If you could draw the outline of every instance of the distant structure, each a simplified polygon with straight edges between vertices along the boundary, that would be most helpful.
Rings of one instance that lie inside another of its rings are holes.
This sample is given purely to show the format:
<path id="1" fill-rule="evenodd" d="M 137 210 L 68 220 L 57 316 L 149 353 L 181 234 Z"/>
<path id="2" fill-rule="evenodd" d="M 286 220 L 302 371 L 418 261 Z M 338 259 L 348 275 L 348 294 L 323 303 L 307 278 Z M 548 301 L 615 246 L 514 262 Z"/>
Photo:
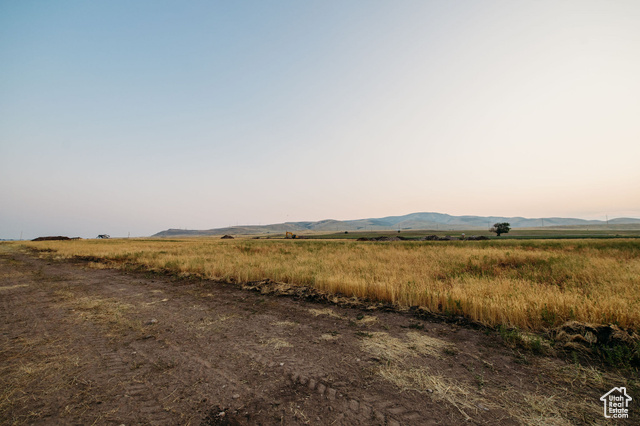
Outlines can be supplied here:
<path id="1" fill-rule="evenodd" d="M 106 234 L 102 234 L 97 236 L 98 239 L 109 239 L 110 237 L 110 236 Z"/>

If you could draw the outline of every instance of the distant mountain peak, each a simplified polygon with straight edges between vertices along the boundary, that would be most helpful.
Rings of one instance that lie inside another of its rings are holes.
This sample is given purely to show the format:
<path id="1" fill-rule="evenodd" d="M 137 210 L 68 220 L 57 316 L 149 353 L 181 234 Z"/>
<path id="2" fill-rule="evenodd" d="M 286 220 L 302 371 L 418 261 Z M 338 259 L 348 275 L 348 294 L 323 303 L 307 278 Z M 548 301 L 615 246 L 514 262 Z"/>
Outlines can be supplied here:
<path id="1" fill-rule="evenodd" d="M 318 221 L 287 222 L 279 224 L 229 227 L 205 230 L 171 229 L 157 233 L 152 237 L 222 235 L 226 234 L 245 235 L 292 232 L 317 231 L 333 232 L 344 231 L 373 231 L 396 230 L 449 230 L 454 231 L 487 229 L 496 222 L 509 222 L 513 229 L 522 228 L 530 228 L 568 226 L 607 225 L 607 221 L 556 217 L 540 218 L 509 217 L 493 216 L 474 216 L 470 215 L 454 216 L 447 214 L 431 212 L 417 212 L 405 215 L 340 221 L 332 219 L 326 219 Z M 636 224 L 640 225 L 640 219 L 628 218 L 618 218 L 608 220 L 609 225 Z"/>

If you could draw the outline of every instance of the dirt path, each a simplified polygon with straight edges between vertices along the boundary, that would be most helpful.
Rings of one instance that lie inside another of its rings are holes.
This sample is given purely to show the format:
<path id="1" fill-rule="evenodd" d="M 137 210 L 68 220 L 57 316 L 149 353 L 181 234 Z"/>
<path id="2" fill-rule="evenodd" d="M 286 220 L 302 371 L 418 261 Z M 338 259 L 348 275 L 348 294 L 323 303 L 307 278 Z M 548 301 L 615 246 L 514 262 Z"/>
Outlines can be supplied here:
<path id="1" fill-rule="evenodd" d="M 523 354 L 505 347 L 496 334 L 416 319 L 404 314 L 341 308 L 282 297 L 266 296 L 230 285 L 206 281 L 190 281 L 104 269 L 90 269 L 87 263 L 57 262 L 34 258 L 6 245 L 0 247 L 0 423 L 37 424 L 374 424 L 551 424 L 603 422 L 599 397 L 614 385 L 600 372 L 554 359 Z"/>

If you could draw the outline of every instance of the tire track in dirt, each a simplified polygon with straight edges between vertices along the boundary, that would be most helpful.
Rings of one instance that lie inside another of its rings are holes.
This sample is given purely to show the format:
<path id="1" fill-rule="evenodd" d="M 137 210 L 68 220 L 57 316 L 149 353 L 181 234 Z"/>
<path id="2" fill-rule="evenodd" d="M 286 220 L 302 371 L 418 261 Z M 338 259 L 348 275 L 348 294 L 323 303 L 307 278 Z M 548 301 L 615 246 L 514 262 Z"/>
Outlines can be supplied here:
<path id="1" fill-rule="evenodd" d="M 386 424 L 390 425 L 405 424 L 413 424 L 422 418 L 420 414 L 400 404 L 396 404 L 378 396 L 370 396 L 365 400 L 361 400 L 351 397 L 348 392 L 342 391 L 332 387 L 330 383 L 320 378 L 308 375 L 295 368 L 294 358 L 284 356 L 273 358 L 266 358 L 257 352 L 247 352 L 248 357 L 268 368 L 275 369 L 281 374 L 290 379 L 294 386 L 298 386 L 301 391 L 313 396 L 324 404 L 341 413 L 337 419 L 341 421 L 347 421 L 351 424 Z M 287 365 L 294 365 L 287 369 Z"/>
<path id="2" fill-rule="evenodd" d="M 235 354 L 240 354 L 267 369 L 272 373 L 277 373 L 285 386 L 291 386 L 306 399 L 312 398 L 315 404 L 319 405 L 321 410 L 329 410 L 335 413 L 335 421 L 353 424 L 393 424 L 397 422 L 396 418 L 406 421 L 412 421 L 419 414 L 410 412 L 408 408 L 397 404 L 391 407 L 384 403 L 373 399 L 373 404 L 361 401 L 358 397 L 351 395 L 343 384 L 340 388 L 332 387 L 332 383 L 326 380 L 326 375 L 318 374 L 318 367 L 301 361 L 299 357 L 283 354 L 265 353 L 265 347 L 249 341 L 236 341 L 229 343 L 229 351 Z M 109 351 L 102 340 L 94 334 L 88 341 L 93 348 L 100 348 L 104 369 L 119 377 L 127 375 L 126 366 L 131 360 Z M 155 347 L 153 352 L 157 354 L 159 350 L 172 353 L 188 359 L 190 364 L 200 365 L 197 375 L 206 377 L 206 370 L 211 369 L 211 363 L 202 358 L 199 354 L 188 349 L 164 342 L 161 348 Z M 157 400 L 151 401 L 140 401 L 142 412 L 150 420 L 163 420 L 161 404 Z M 235 384 L 235 390 L 242 393 L 245 399 L 260 399 L 259 395 L 246 386 L 239 390 L 237 384 L 238 380 L 218 370 L 217 374 L 223 382 Z M 163 341 L 154 339 L 146 339 L 131 343 L 131 348 L 148 363 L 153 363 L 153 357 L 146 355 L 144 348 L 152 343 L 156 346 Z M 100 287 L 100 297 L 120 296 L 119 282 L 114 282 L 108 287 Z M 133 388 L 129 387 L 125 388 L 125 394 L 132 396 L 148 394 L 148 388 L 138 384 Z M 189 290 L 190 285 L 182 286 L 181 291 Z M 247 298 L 247 294 L 240 291 L 241 299 Z M 82 294 L 90 294 L 85 288 Z M 173 297 L 185 297 L 174 293 Z M 182 382 L 182 386 L 186 387 L 188 383 Z M 125 297 L 124 302 L 132 301 Z M 229 359 L 224 361 L 229 365 Z M 164 354 L 170 358 L 171 354 Z"/>
<path id="3" fill-rule="evenodd" d="M 113 348 L 113 344 L 103 331 L 89 321 L 78 322 L 73 316 L 73 311 L 64 303 L 60 306 L 61 297 L 55 291 L 62 289 L 67 290 L 68 285 L 74 283 L 73 276 L 48 276 L 41 268 L 33 273 L 35 277 L 28 285 L 17 288 L 9 294 L 5 291 L 2 298 L 2 315 L 0 319 L 6 327 L 3 331 L 5 338 L 4 348 L 7 340 L 24 339 L 29 338 L 33 340 L 29 346 L 30 350 L 35 346 L 50 345 L 48 354 L 57 358 L 56 369 L 65 368 L 69 357 L 78 357 L 71 369 L 75 380 L 83 381 L 82 377 L 87 369 L 91 370 L 91 375 L 90 386 L 94 389 L 103 391 L 93 395 L 98 401 L 97 407 L 92 407 L 94 420 L 118 420 L 118 410 L 137 411 L 141 414 L 135 418 L 136 422 L 151 424 L 176 424 L 178 418 L 165 412 L 157 398 L 154 398 L 149 385 L 135 384 L 129 366 L 131 359 Z M 62 407 L 55 407 L 34 418 L 66 417 Z M 36 412 L 47 404 L 43 402 L 30 408 L 26 414 L 16 413 L 14 419 L 35 417 L 28 412 Z M 69 393 L 75 391 L 66 381 L 60 381 L 57 391 L 61 393 Z M 66 349 L 75 347 L 84 349 L 66 354 Z M 73 328 L 73 333 L 63 328 L 64 324 Z M 65 286 L 55 286 L 63 281 Z M 57 399 L 55 395 L 50 395 L 50 399 Z M 108 395 L 110 391 L 116 393 Z"/>

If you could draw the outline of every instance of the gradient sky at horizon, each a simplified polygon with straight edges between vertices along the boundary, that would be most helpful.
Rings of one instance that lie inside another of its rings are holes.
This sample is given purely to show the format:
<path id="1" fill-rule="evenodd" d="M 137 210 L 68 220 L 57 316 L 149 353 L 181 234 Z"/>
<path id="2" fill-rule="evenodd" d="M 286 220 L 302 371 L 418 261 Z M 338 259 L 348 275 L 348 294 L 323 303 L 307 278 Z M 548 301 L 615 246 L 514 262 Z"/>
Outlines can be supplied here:
<path id="1" fill-rule="evenodd" d="M 89 1 L 0 2 L 0 238 L 31 238 L 43 235 L 94 236 L 100 234 L 146 236 L 168 228 L 207 229 L 231 225 L 277 223 L 287 221 L 378 217 L 428 211 L 454 214 L 538 217 L 560 216 L 593 219 L 640 216 L 640 1 L 378 1 Z"/>

